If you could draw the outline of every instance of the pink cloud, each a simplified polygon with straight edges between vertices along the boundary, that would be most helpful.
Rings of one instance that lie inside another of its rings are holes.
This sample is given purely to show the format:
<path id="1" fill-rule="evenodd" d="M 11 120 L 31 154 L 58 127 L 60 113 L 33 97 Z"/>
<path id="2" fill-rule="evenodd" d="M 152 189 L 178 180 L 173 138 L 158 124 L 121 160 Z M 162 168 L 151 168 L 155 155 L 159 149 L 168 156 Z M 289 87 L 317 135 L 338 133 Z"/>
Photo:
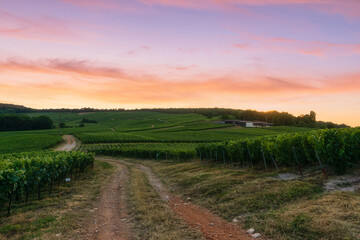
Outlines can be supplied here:
<path id="1" fill-rule="evenodd" d="M 248 44 L 241 43 L 237 44 L 234 44 L 234 46 L 235 48 L 247 50 L 248 50 L 253 48 Z"/>
<path id="2" fill-rule="evenodd" d="M 134 50 L 130 50 L 132 51 L 129 51 L 125 54 L 132 55 L 133 55 L 138 51 Z"/>
<path id="3" fill-rule="evenodd" d="M 32 19 L 28 19 L 21 17 L 15 15 L 11 13 L 6 11 L 0 10 L 0 33 L 5 36 L 18 38 L 31 39 L 37 39 L 49 41 L 63 41 L 69 38 L 73 38 L 76 36 L 75 32 L 71 30 L 68 22 L 50 17 L 40 17 Z"/>
<path id="4" fill-rule="evenodd" d="M 170 68 L 170 69 L 174 69 L 180 71 L 184 71 L 196 68 L 199 66 L 194 64 L 192 65 L 185 66 L 185 65 L 180 66 L 182 65 L 171 67 Z"/>
<path id="5" fill-rule="evenodd" d="M 360 2 L 355 0 L 341 0 L 343 1 L 335 0 L 200 0 L 196 1 L 190 0 L 177 1 L 167 0 L 138 0 L 141 2 L 148 5 L 160 5 L 176 7 L 184 8 L 209 9 L 216 10 L 220 8 L 224 10 L 230 10 L 232 11 L 242 9 L 243 6 L 255 6 L 278 5 L 300 5 L 311 8 L 315 10 L 321 11 L 333 14 L 340 14 L 353 17 L 360 17 Z"/>
<path id="6" fill-rule="evenodd" d="M 88 8 L 96 10 L 100 9 L 104 9 L 120 11 L 136 12 L 142 9 L 143 6 L 152 6 L 156 5 L 181 8 L 203 10 L 208 10 L 217 11 L 217 10 L 241 12 L 244 14 L 251 14 L 251 12 L 245 9 L 246 6 L 268 6 L 272 5 L 283 6 L 292 6 L 290 5 L 300 6 L 331 14 L 339 14 L 356 18 L 360 17 L 360 2 L 355 0 L 278 0 L 199 0 L 195 1 L 191 0 L 183 0 L 179 1 L 169 0 L 124 0 L 120 1 L 112 0 L 59 0 L 59 1 L 79 7 Z"/>
<path id="7" fill-rule="evenodd" d="M 328 56 L 356 55 L 360 55 L 360 44 L 338 44 L 329 42 L 321 41 L 305 41 L 287 38 L 268 38 L 253 34 L 248 33 L 246 37 L 247 37 L 252 44 L 246 44 L 242 43 L 232 45 L 236 48 L 244 50 L 253 50 L 270 51 L 285 52 L 296 53 L 306 55 L 310 55 L 319 57 Z"/>
<path id="8" fill-rule="evenodd" d="M 146 45 L 142 45 L 144 46 L 141 46 L 137 49 L 131 50 L 125 53 L 128 55 L 134 55 L 141 51 L 148 51 L 152 48 Z"/>
<path id="9" fill-rule="evenodd" d="M 74 6 L 96 10 L 102 9 L 119 11 L 126 12 L 138 12 L 139 8 L 132 3 L 134 2 L 130 1 L 104 0 L 58 0 L 60 1 Z"/>
<path id="10" fill-rule="evenodd" d="M 86 78 L 99 77 L 97 78 L 106 77 L 111 78 L 118 79 L 126 77 L 126 75 L 122 69 L 118 68 L 108 67 L 97 64 L 92 63 L 88 61 L 82 60 L 76 60 L 52 59 L 43 59 L 35 61 L 31 61 L 19 58 L 11 58 L 4 61 L 0 62 L 0 70 L 4 71 L 21 72 L 30 72 L 53 75 L 62 75 L 73 76 L 78 75 Z"/>
<path id="11" fill-rule="evenodd" d="M 185 53 L 190 53 L 201 52 L 201 50 L 197 49 L 190 49 L 178 48 L 177 51 Z"/>
<path id="12" fill-rule="evenodd" d="M 60 85 L 52 83 L 47 84 L 46 89 L 59 89 L 59 95 L 63 89 L 75 87 L 81 94 L 94 97 L 94 92 L 96 92 L 97 98 L 111 98 L 129 102 L 143 103 L 147 101 L 185 101 L 184 94 L 197 98 L 201 98 L 209 95 L 226 97 L 247 96 L 251 97 L 260 96 L 264 96 L 275 97 L 280 95 L 285 98 L 294 94 L 309 94 L 314 95 L 353 92 L 360 92 L 360 71 L 348 74 L 343 74 L 336 76 L 328 76 L 310 81 L 301 77 L 286 78 L 286 77 L 266 76 L 266 73 L 260 73 L 257 75 L 241 74 L 237 74 L 230 76 L 216 77 L 209 75 L 205 77 L 194 76 L 190 76 L 182 81 L 170 81 L 155 75 L 147 74 L 138 75 L 133 72 L 129 72 L 120 68 L 103 66 L 103 65 L 86 61 L 57 59 L 46 59 L 35 61 L 28 61 L 21 59 L 13 59 L 0 62 L 0 75 L 5 76 L 11 76 L 12 73 L 21 74 L 25 76 L 29 73 L 35 73 L 44 74 L 48 80 L 55 76 L 61 76 L 62 80 L 69 78 L 73 81 L 63 81 Z M 196 66 L 177 66 L 178 70 L 185 70 Z M 30 84 L 41 89 L 45 84 L 30 83 Z M 16 85 L 16 81 L 11 83 L 2 85 Z"/>

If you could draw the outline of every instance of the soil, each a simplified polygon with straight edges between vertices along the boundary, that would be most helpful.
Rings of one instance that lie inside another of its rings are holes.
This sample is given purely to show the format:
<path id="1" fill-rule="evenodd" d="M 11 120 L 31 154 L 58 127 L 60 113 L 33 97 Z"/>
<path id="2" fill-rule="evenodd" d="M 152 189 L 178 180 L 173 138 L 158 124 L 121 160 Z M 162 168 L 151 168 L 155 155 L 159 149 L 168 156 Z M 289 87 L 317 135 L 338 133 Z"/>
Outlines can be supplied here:
<path id="1" fill-rule="evenodd" d="M 72 135 L 64 135 L 63 137 L 64 141 L 58 146 L 53 150 L 58 151 L 67 151 L 67 152 L 72 150 L 77 146 L 77 142 L 76 138 Z"/>
<path id="2" fill-rule="evenodd" d="M 128 184 L 128 171 L 127 167 L 116 161 L 112 161 L 112 165 L 117 169 L 115 171 L 109 178 L 108 184 L 104 186 L 100 195 L 100 199 L 98 200 L 94 209 L 90 210 L 92 213 L 92 218 L 87 220 L 88 224 L 88 228 L 85 228 L 83 232 L 80 232 L 76 239 L 123 240 L 128 240 L 132 239 L 131 225 L 128 221 L 129 217 L 126 196 L 126 187 Z M 76 147 L 76 138 L 71 135 L 64 135 L 63 137 L 66 141 L 54 150 L 58 151 L 70 151 Z"/>
<path id="3" fill-rule="evenodd" d="M 94 214 L 94 216 L 87 232 L 86 239 L 117 240 L 127 240 L 132 239 L 133 233 L 132 235 L 131 226 L 128 220 L 129 218 L 126 197 L 126 187 L 128 184 L 128 171 L 127 167 L 112 160 L 112 165 L 116 167 L 116 171 L 110 178 L 109 183 L 102 191 L 101 196 L 96 205 L 96 208 L 92 210 Z"/>
<path id="4" fill-rule="evenodd" d="M 186 221 L 190 225 L 195 228 L 198 228 L 203 234 L 206 239 L 217 240 L 237 240 L 254 239 L 246 233 L 241 227 L 233 223 L 228 222 L 211 213 L 210 211 L 206 209 L 191 203 L 175 197 L 170 199 L 170 205 L 174 211 Z"/>
<path id="5" fill-rule="evenodd" d="M 204 208 L 194 204 L 188 201 L 184 201 L 179 197 L 171 195 L 170 192 L 162 183 L 152 172 L 151 169 L 145 166 L 138 164 L 137 166 L 146 173 L 150 183 L 164 201 L 168 202 L 168 203 L 173 210 L 175 212 L 191 226 L 200 230 L 206 239 L 217 240 L 240 240 L 253 239 L 250 235 L 245 232 L 240 226 L 233 223 L 230 223 L 213 214 L 208 210 Z"/>

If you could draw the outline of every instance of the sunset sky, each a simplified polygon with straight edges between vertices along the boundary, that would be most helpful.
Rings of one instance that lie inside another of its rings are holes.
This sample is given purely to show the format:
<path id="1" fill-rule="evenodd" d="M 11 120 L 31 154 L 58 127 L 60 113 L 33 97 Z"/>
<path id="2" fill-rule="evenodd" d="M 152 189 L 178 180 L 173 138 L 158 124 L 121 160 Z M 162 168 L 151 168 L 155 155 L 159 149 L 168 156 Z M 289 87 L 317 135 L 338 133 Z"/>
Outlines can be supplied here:
<path id="1" fill-rule="evenodd" d="M 326 120 L 356 126 L 360 125 L 360 0 L 155 0 L 0 0 L 0 102 L 18 104 L 36 108 L 81 107 L 113 108 L 186 107 L 224 107 L 246 109 L 286 111 L 296 115 L 315 111 L 319 120 Z"/>

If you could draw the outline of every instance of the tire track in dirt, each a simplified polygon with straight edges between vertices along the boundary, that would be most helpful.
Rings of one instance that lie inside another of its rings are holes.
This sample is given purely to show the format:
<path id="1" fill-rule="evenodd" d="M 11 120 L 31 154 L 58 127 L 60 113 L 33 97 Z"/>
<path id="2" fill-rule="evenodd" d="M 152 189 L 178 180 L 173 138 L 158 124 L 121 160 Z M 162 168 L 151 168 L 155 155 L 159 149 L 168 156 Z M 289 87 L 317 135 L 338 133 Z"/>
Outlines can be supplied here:
<path id="1" fill-rule="evenodd" d="M 115 168 L 115 172 L 110 177 L 107 185 L 102 190 L 99 201 L 96 204 L 95 209 L 91 210 L 92 214 L 91 215 L 92 219 L 86 232 L 86 236 L 79 236 L 75 239 L 108 240 L 131 240 L 133 235 L 130 224 L 128 221 L 128 209 L 126 197 L 126 190 L 125 188 L 128 184 L 129 180 L 128 167 L 117 161 L 112 161 L 110 160 Z M 64 135 L 63 138 L 66 141 L 56 148 L 55 151 L 70 151 L 76 147 L 76 138 L 71 135 Z M 108 159 L 100 159 L 105 161 Z"/>
<path id="2" fill-rule="evenodd" d="M 110 178 L 107 185 L 102 191 L 101 196 L 97 204 L 95 209 L 93 209 L 94 217 L 88 229 L 87 239 L 114 240 L 130 240 L 133 236 L 130 223 L 128 221 L 129 217 L 126 196 L 126 187 L 128 184 L 129 179 L 128 174 L 128 168 L 119 162 L 111 161 L 112 165 L 117 168 L 115 172 Z M 100 159 L 105 161 L 108 159 Z"/>
<path id="3" fill-rule="evenodd" d="M 240 226 L 234 223 L 230 223 L 213 214 L 208 210 L 204 208 L 187 201 L 182 200 L 180 197 L 170 195 L 170 192 L 162 183 L 153 173 L 150 168 L 140 164 L 136 164 L 140 169 L 145 172 L 148 177 L 150 183 L 164 201 L 168 202 L 168 203 L 173 210 L 175 212 L 191 226 L 200 230 L 206 239 L 215 240 L 241 240 L 254 239 L 246 233 Z"/>
<path id="4" fill-rule="evenodd" d="M 68 152 L 72 150 L 77 146 L 77 142 L 75 137 L 72 135 L 63 135 L 62 137 L 64 141 L 58 146 L 53 150 L 56 151 L 66 151 Z"/>

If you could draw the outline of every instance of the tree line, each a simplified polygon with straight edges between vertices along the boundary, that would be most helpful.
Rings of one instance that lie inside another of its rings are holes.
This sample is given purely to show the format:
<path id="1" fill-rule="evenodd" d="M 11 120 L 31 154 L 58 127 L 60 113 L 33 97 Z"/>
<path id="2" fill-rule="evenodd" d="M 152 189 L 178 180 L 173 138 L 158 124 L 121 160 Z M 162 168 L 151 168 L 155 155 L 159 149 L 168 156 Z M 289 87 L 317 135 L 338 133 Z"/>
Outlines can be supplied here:
<path id="1" fill-rule="evenodd" d="M 276 126 L 293 126 L 319 128 L 338 128 L 349 127 L 344 124 L 337 124 L 330 122 L 316 121 L 316 113 L 312 111 L 308 114 L 304 114 L 297 116 L 295 116 L 287 112 L 269 111 L 266 112 L 253 110 L 247 110 L 224 108 L 155 108 L 149 109 L 145 108 L 128 110 L 121 108 L 106 109 L 88 108 L 71 109 L 67 108 L 55 109 L 33 109 L 18 105 L 6 104 L 0 104 L 0 113 L 20 113 L 39 112 L 43 113 L 56 112 L 71 112 L 75 113 L 84 112 L 115 112 L 138 111 L 147 111 L 164 113 L 177 114 L 195 113 L 203 115 L 210 119 L 214 117 L 219 117 L 223 120 L 234 119 L 252 121 L 265 121 L 272 123 Z"/>
<path id="2" fill-rule="evenodd" d="M 244 110 L 224 108 L 170 108 L 166 109 L 140 109 L 142 110 L 159 112 L 164 113 L 180 114 L 193 113 L 200 114 L 210 119 L 214 117 L 219 117 L 223 120 L 227 120 L 232 119 L 250 121 L 267 121 L 268 123 L 272 123 L 276 126 L 296 126 L 300 127 L 323 128 L 337 128 L 350 127 L 344 124 L 337 124 L 330 122 L 316 121 L 316 113 L 312 111 L 308 114 L 304 114 L 297 116 L 295 116 L 287 112 L 269 111 L 265 112 L 253 110 Z"/>
<path id="3" fill-rule="evenodd" d="M 49 129 L 53 128 L 53 121 L 47 116 L 42 115 L 40 116 L 29 117 L 29 116 L 21 114 L 2 114 L 4 115 L 0 115 L 0 131 L 12 131 L 33 130 Z"/>

